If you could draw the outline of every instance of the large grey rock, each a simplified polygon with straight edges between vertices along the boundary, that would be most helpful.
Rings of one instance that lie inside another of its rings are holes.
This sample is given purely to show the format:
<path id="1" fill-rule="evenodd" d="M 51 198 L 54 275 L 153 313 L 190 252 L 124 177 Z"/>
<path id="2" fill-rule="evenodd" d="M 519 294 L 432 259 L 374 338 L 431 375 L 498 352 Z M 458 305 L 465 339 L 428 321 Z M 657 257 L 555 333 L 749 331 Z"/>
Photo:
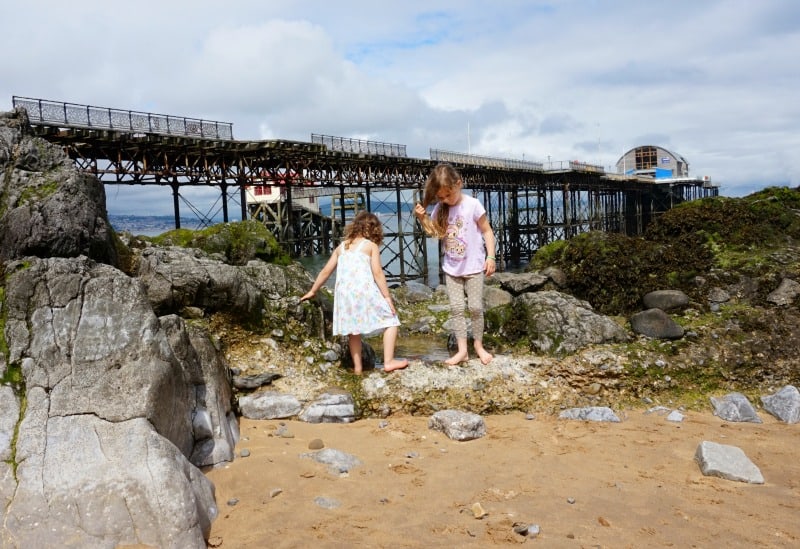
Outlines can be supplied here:
<path id="1" fill-rule="evenodd" d="M 156 317 L 139 283 L 114 268 L 83 258 L 28 259 L 6 264 L 5 304 L 5 333 L 9 363 L 21 367 L 27 404 L 18 431 L 15 456 L 16 478 L 6 479 L 0 493 L 7 493 L 12 482 L 13 499 L 3 510 L 6 539 L 10 547 L 61 547 L 71 539 L 79 547 L 109 546 L 139 543 L 163 547 L 202 547 L 215 512 L 213 490 L 188 456 L 204 465 L 230 459 L 238 432 L 231 422 L 230 388 L 226 381 L 227 366 L 208 338 L 176 317 Z M 193 423 L 193 416 L 207 419 Z"/>
<path id="2" fill-rule="evenodd" d="M 179 452 L 175 446 L 155 432 L 151 424 L 144 418 L 110 422 L 92 415 L 79 415 L 46 418 L 46 413 L 38 413 L 48 398 L 41 389 L 34 389 L 29 399 L 37 413 L 27 415 L 20 432 L 17 451 L 19 483 L 13 501 L 6 512 L 3 542 L 5 547 L 111 547 L 134 544 L 168 548 L 204 548 L 211 524 L 217 514 L 213 484 Z"/>
<path id="3" fill-rule="evenodd" d="M 19 259 L 27 256 L 50 257 L 75 257 L 84 255 L 105 263 L 116 265 L 118 260 L 111 227 L 107 218 L 103 184 L 95 177 L 79 172 L 61 148 L 29 134 L 26 118 L 18 112 L 8 114 L 0 119 L 0 192 L 2 198 L 0 210 L 0 261 Z"/>
<path id="4" fill-rule="evenodd" d="M 696 449 L 695 458 L 700 467 L 702 473 L 707 476 L 714 476 L 730 480 L 758 484 L 764 484 L 764 479 L 759 469 L 745 454 L 739 447 L 724 445 L 704 440 Z"/>
<path id="5" fill-rule="evenodd" d="M 533 348 L 541 352 L 558 354 L 571 353 L 591 344 L 628 341 L 628 336 L 624 329 L 611 318 L 595 313 L 589 303 L 556 291 L 540 291 L 521 295 L 515 298 L 511 306 L 520 314 L 524 314 L 523 323 L 526 331 L 525 336 L 529 338 Z"/>
<path id="6" fill-rule="evenodd" d="M 143 285 L 150 301 L 158 315 L 177 313 L 189 307 L 198 307 L 207 312 L 225 311 L 255 324 L 281 326 L 292 320 L 305 323 L 310 334 L 322 334 L 322 322 L 319 314 L 306 313 L 306 309 L 298 306 L 299 296 L 306 292 L 313 282 L 306 271 L 297 262 L 287 266 L 274 265 L 258 260 L 253 260 L 242 266 L 229 265 L 217 257 L 213 257 L 198 249 L 172 247 L 164 248 L 153 247 L 143 250 L 138 264 L 137 277 Z"/>
<path id="7" fill-rule="evenodd" d="M 20 399 L 11 386 L 5 385 L 0 385 L 0 508 L 6 508 L 13 497 L 14 482 L 13 477 L 13 469 L 11 465 L 12 455 L 11 443 L 13 439 L 16 426 L 19 420 L 20 406 Z"/>

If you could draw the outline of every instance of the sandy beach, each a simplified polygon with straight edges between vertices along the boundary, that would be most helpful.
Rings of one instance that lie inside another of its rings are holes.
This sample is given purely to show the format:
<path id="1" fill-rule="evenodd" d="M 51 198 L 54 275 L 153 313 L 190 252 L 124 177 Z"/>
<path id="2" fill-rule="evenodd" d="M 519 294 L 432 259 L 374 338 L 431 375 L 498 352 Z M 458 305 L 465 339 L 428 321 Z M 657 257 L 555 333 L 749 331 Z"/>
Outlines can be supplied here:
<path id="1" fill-rule="evenodd" d="M 664 415 L 643 410 L 616 411 L 622 423 L 589 422 L 538 415 L 529 420 L 523 413 L 485 417 L 487 436 L 461 443 L 428 428 L 428 417 L 396 417 L 360 420 L 351 424 L 311 424 L 295 421 L 241 419 L 241 436 L 233 462 L 205 472 L 215 485 L 219 514 L 212 527 L 209 546 L 226 548 L 363 547 L 475 547 L 508 546 L 635 548 L 648 547 L 793 547 L 800 545 L 800 425 L 787 425 L 762 412 L 763 424 L 725 422 L 710 412 L 686 412 L 684 422 L 669 422 Z M 698 445 L 705 440 L 738 447 L 760 468 L 766 483 L 757 485 L 704 476 L 693 458 Z M 307 457 L 316 438 L 326 447 L 354 455 L 362 463 L 343 474 Z M 539 525 L 539 534 L 534 539 L 515 533 L 515 525 Z"/>

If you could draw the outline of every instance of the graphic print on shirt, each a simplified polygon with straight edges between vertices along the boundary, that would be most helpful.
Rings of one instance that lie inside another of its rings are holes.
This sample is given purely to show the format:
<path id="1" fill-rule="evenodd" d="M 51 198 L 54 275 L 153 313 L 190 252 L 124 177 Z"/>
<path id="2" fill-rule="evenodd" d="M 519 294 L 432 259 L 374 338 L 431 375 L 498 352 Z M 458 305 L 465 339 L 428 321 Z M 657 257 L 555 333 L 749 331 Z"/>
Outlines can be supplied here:
<path id="1" fill-rule="evenodd" d="M 461 216 L 457 216 L 453 221 L 448 223 L 444 239 L 444 252 L 451 260 L 463 260 L 466 252 L 466 245 L 465 240 L 461 237 L 463 236 L 464 220 Z"/>

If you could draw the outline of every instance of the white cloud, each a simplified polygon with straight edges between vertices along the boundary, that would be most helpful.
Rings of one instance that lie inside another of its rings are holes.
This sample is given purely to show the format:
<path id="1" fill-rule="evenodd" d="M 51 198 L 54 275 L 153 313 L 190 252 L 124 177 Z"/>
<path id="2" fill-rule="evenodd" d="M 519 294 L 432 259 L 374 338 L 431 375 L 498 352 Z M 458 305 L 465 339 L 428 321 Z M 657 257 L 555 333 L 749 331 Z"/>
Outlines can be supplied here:
<path id="1" fill-rule="evenodd" d="M 800 105 L 794 97 L 800 83 L 795 57 L 800 48 L 800 4 L 789 0 L 709 0 L 599 1 L 575 0 L 482 2 L 477 0 L 411 1 L 397 3 L 351 0 L 332 2 L 238 0 L 224 5 L 206 0 L 162 2 L 145 0 L 128 10 L 95 0 L 62 3 L 39 0 L 0 0 L 0 11 L 21 24 L 6 25 L 0 39 L 4 55 L 0 61 L 0 99 L 18 95 L 232 122 L 236 138 L 308 140 L 313 132 L 407 144 L 410 155 L 426 157 L 430 147 L 539 161 L 578 159 L 610 166 L 628 149 L 643 144 L 662 145 L 687 158 L 693 175 L 707 175 L 722 183 L 723 194 L 739 195 L 770 184 L 799 184 L 800 174 L 797 157 Z M 152 192 L 121 192 L 108 189 L 111 210 L 127 208 Z M 164 209 L 171 213 L 171 194 L 165 192 Z"/>

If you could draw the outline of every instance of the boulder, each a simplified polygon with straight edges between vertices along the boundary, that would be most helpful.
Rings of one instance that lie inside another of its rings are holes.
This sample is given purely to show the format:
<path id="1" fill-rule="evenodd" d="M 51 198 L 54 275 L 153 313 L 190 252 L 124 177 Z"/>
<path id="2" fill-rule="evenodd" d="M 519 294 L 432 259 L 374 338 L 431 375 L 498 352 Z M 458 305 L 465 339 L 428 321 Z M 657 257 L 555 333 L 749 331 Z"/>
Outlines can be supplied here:
<path id="1" fill-rule="evenodd" d="M 3 198 L 0 213 L 0 261 L 19 259 L 27 256 L 48 257 L 77 257 L 83 255 L 100 262 L 117 265 L 118 257 L 114 242 L 114 233 L 107 217 L 103 184 L 95 177 L 79 172 L 62 149 L 40 138 L 29 135 L 25 111 L 17 111 L 0 118 L 0 194 Z"/>

